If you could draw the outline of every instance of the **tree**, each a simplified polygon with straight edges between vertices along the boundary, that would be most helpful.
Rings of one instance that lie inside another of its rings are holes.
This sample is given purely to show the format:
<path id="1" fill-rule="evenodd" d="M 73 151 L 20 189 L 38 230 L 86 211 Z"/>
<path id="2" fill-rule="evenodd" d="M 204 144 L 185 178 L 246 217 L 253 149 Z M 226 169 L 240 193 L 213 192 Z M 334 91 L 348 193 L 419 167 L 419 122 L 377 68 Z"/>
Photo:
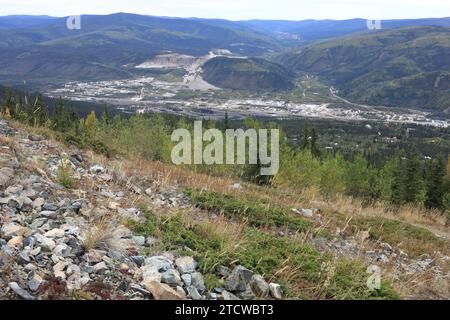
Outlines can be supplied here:
<path id="1" fill-rule="evenodd" d="M 86 131 L 89 136 L 93 136 L 98 122 L 96 115 L 94 111 L 91 111 L 91 112 L 87 117 L 85 121 L 85 123 Z"/>
<path id="2" fill-rule="evenodd" d="M 428 165 L 427 171 L 425 176 L 427 179 L 427 191 L 426 195 L 425 206 L 429 208 L 436 208 L 443 209 L 444 184 L 444 180 L 446 176 L 446 169 L 444 159 L 441 155 L 435 159 L 431 161 Z"/>

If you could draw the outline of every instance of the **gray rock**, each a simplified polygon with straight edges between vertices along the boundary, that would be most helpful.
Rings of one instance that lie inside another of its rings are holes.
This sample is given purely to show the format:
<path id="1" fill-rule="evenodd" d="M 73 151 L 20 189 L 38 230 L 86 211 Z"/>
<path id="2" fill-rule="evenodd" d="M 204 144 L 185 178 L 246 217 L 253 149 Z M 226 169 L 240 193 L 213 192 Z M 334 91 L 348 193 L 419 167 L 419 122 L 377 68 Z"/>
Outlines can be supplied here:
<path id="1" fill-rule="evenodd" d="M 193 258 L 194 257 L 186 256 L 185 257 L 181 257 L 175 260 L 175 263 L 179 271 L 183 274 L 187 273 L 191 273 L 195 272 L 197 265 L 197 264 Z"/>
<path id="2" fill-rule="evenodd" d="M 90 167 L 89 171 L 91 174 L 95 174 L 104 173 L 106 171 L 104 167 L 100 165 L 95 165 Z"/>
<path id="3" fill-rule="evenodd" d="M 202 298 L 201 294 L 198 292 L 197 288 L 191 286 L 187 288 L 188 295 L 194 300 L 201 300 Z"/>
<path id="4" fill-rule="evenodd" d="M 155 257 L 146 258 L 145 261 L 145 265 L 157 270 L 157 271 L 162 272 L 169 270 L 172 266 L 172 261 L 166 257 L 162 256 L 153 256 Z"/>
<path id="5" fill-rule="evenodd" d="M 205 286 L 204 279 L 201 273 L 197 272 L 191 274 L 192 280 L 192 281 L 191 285 L 196 288 L 200 291 L 202 292 L 206 289 Z"/>
<path id="6" fill-rule="evenodd" d="M 181 279 L 180 275 L 178 271 L 174 269 L 170 269 L 165 272 L 161 274 L 161 282 L 171 285 L 182 285 L 183 283 Z"/>
<path id="7" fill-rule="evenodd" d="M 15 282 L 11 282 L 10 284 L 9 282 L 9 286 L 17 295 L 26 300 L 35 300 L 35 297 L 34 297 L 27 292 L 27 291 L 23 289 Z"/>
<path id="8" fill-rule="evenodd" d="M 108 270 L 108 268 L 105 262 L 101 261 L 103 262 L 97 263 L 97 264 L 93 266 L 93 272 L 96 273 L 101 273 L 107 270 Z"/>
<path id="9" fill-rule="evenodd" d="M 282 299 L 283 297 L 283 292 L 281 287 L 279 284 L 271 283 L 270 282 L 269 287 L 270 293 L 272 297 L 278 300 Z"/>
<path id="10" fill-rule="evenodd" d="M 55 204 L 51 203 L 47 203 L 47 202 L 43 204 L 42 209 L 42 210 L 47 211 L 54 211 L 58 210 L 58 208 Z"/>
<path id="11" fill-rule="evenodd" d="M 146 238 L 143 236 L 134 236 L 132 239 L 136 244 L 140 246 L 144 246 L 146 242 Z"/>
<path id="12" fill-rule="evenodd" d="M 224 290 L 221 294 L 221 300 L 231 301 L 235 301 L 242 300 L 233 294 L 229 292 Z"/>
<path id="13" fill-rule="evenodd" d="M 130 258 L 137 266 L 141 267 L 145 262 L 145 258 L 141 256 L 131 256 Z"/>
<path id="14" fill-rule="evenodd" d="M 253 292 L 256 296 L 261 298 L 265 298 L 269 295 L 269 291 L 270 291 L 268 283 L 266 282 L 262 276 L 258 275 L 254 275 L 251 280 L 250 285 L 251 288 Z"/>
<path id="15" fill-rule="evenodd" d="M 242 266 L 236 266 L 231 275 L 226 279 L 225 286 L 224 286 L 226 290 L 233 292 L 244 292 L 249 284 L 252 278 L 253 274 L 253 272 L 246 268 Z"/>
<path id="16" fill-rule="evenodd" d="M 37 280 L 39 279 L 34 278 L 32 279 L 27 282 L 28 288 L 32 291 L 37 291 L 39 288 L 41 284 L 41 281 Z"/>
<path id="17" fill-rule="evenodd" d="M 192 282 L 192 276 L 189 274 L 183 274 L 181 277 L 181 278 L 183 281 L 186 287 L 187 286 L 191 286 Z"/>

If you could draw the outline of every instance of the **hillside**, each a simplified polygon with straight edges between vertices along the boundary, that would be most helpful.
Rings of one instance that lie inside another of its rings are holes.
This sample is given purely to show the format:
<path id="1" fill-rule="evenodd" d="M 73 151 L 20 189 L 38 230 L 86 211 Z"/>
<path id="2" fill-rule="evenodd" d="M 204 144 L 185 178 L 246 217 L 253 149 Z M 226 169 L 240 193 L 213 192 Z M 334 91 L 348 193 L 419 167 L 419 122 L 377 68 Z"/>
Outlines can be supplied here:
<path id="1" fill-rule="evenodd" d="M 319 75 L 321 79 L 338 88 L 339 94 L 351 100 L 364 104 L 394 106 L 440 111 L 449 110 L 450 89 L 450 28 L 442 27 L 412 27 L 375 32 L 340 38 L 306 46 L 281 55 L 276 60 L 288 68 L 298 72 L 304 71 Z"/>
<path id="2" fill-rule="evenodd" d="M 210 60 L 203 65 L 203 71 L 202 75 L 205 80 L 215 86 L 223 88 L 258 91 L 259 90 L 287 90 L 293 87 L 292 79 L 287 70 L 281 66 L 263 59 L 254 58 L 246 59 L 236 58 L 218 57 Z"/>
<path id="3" fill-rule="evenodd" d="M 278 49 L 279 45 L 276 40 L 252 28 L 239 25 L 218 23 L 207 21 L 190 19 L 166 18 L 121 13 L 104 16 L 86 15 L 81 16 L 82 26 L 80 30 L 67 30 L 66 25 L 66 18 L 42 19 L 25 19 L 29 24 L 17 22 L 18 28 L 0 29 L 0 80 L 33 80 L 38 78 L 39 81 L 73 79 L 109 79 L 130 76 L 129 70 L 123 66 L 129 64 L 139 64 L 159 53 L 170 51 L 197 56 L 203 55 L 214 49 L 222 48 L 246 55 L 257 55 Z M 0 18 L 0 23 L 7 23 L 10 19 Z"/>

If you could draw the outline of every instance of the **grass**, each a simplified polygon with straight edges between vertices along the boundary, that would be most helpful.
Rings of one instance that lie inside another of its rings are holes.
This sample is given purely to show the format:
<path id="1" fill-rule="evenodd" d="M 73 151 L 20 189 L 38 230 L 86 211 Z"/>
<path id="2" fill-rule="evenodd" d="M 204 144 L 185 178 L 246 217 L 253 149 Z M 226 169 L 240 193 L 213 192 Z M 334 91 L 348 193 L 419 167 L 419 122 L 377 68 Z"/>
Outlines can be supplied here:
<path id="1" fill-rule="evenodd" d="M 263 205 L 259 199 L 250 199 L 238 198 L 228 194 L 206 191 L 199 192 L 191 189 L 186 189 L 185 193 L 191 198 L 194 205 L 200 208 L 223 214 L 229 218 L 239 219 L 243 220 L 253 227 L 285 227 L 302 232 L 312 230 L 315 224 L 277 206 Z"/>
<path id="2" fill-rule="evenodd" d="M 220 285 L 220 280 L 215 275 L 216 268 L 222 265 L 230 267 L 240 264 L 264 276 L 267 280 L 281 283 L 286 291 L 289 298 L 320 299 L 395 299 L 399 298 L 398 294 L 394 291 L 389 283 L 384 283 L 380 291 L 370 291 L 366 285 L 367 276 L 364 266 L 360 263 L 343 260 L 334 260 L 330 255 L 322 254 L 310 246 L 286 238 L 273 236 L 261 230 L 242 224 L 237 224 L 222 218 L 216 221 L 195 223 L 179 214 L 170 216 L 156 216 L 148 210 L 141 208 L 147 214 L 145 223 L 130 222 L 130 227 L 137 233 L 143 235 L 149 235 L 159 238 L 164 245 L 163 250 L 175 249 L 185 246 L 192 250 L 189 254 L 194 255 L 199 262 L 200 271 L 207 275 L 207 286 L 211 288 Z M 330 265 L 334 268 L 325 268 Z"/>

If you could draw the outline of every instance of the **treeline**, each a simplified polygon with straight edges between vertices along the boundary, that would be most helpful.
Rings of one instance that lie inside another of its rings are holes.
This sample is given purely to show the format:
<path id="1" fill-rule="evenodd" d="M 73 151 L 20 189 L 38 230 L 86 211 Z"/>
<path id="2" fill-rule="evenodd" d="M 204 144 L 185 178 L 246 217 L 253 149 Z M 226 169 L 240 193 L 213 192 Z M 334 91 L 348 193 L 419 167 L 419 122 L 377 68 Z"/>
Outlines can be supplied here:
<path id="1" fill-rule="evenodd" d="M 259 165 L 230 166 L 218 165 L 209 166 L 205 165 L 192 166 L 193 169 L 216 175 L 239 177 L 260 184 L 270 184 L 276 187 L 285 187 L 300 191 L 307 189 L 316 190 L 323 196 L 330 199 L 337 194 L 344 193 L 370 202 L 380 200 L 399 205 L 409 203 L 450 212 L 450 161 L 447 154 L 432 159 L 424 157 L 413 146 L 405 151 L 398 151 L 395 155 L 385 159 L 383 164 L 375 167 L 361 154 L 356 154 L 349 159 L 319 148 L 317 143 L 319 132 L 314 128 L 310 130 L 300 129 L 301 142 L 295 146 L 291 145 L 283 135 L 280 144 L 280 170 L 276 176 L 267 178 L 259 176 Z M 6 92 L 1 107 L 2 117 L 11 118 L 31 126 L 44 127 L 53 130 L 66 142 L 82 147 L 87 147 L 108 155 L 116 153 L 170 163 L 173 144 L 170 138 L 172 131 L 177 128 L 192 128 L 193 120 L 175 116 L 149 114 L 124 117 L 119 115 L 112 116 L 106 104 L 101 116 L 92 112 L 84 118 L 79 116 L 73 107 L 67 107 L 65 102 L 61 99 L 50 108 L 54 111 L 49 113 L 41 94 L 32 99 L 28 97 L 15 95 L 11 92 Z M 203 128 L 217 127 L 222 130 L 232 127 L 227 117 L 222 121 L 204 121 Z M 261 124 L 248 118 L 242 125 L 248 128 L 258 128 Z"/>

